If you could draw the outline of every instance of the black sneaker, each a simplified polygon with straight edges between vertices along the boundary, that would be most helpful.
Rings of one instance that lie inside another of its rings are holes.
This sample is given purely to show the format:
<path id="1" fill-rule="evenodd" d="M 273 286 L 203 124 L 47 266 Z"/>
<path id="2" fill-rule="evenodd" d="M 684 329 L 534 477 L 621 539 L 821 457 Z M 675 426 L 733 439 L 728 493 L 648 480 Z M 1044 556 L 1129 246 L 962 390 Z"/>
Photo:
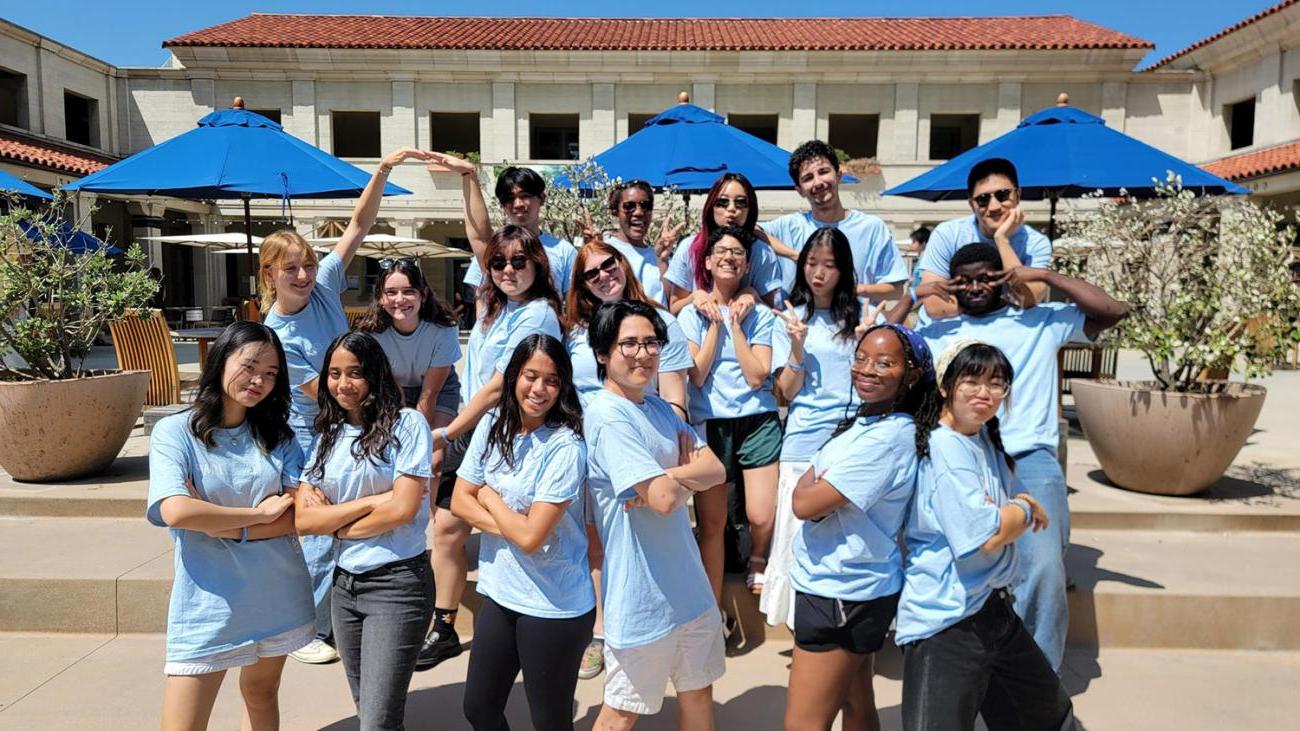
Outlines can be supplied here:
<path id="1" fill-rule="evenodd" d="M 458 656 L 462 651 L 461 642 L 454 628 L 444 635 L 439 629 L 433 628 L 425 639 L 420 650 L 415 666 L 415 671 L 425 671 L 433 668 L 445 660 Z"/>

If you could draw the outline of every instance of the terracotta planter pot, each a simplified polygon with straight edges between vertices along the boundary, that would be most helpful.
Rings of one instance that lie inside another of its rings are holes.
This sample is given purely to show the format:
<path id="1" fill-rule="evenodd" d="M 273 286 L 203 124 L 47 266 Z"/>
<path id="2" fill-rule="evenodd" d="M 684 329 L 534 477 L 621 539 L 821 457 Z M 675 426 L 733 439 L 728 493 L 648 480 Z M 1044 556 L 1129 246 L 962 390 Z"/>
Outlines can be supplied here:
<path id="1" fill-rule="evenodd" d="M 150 377 L 149 371 L 106 372 L 77 379 L 53 381 L 0 382 L 0 464 L 15 480 L 36 482 L 73 479 L 97 473 L 107 468 L 118 455 L 141 411 Z"/>
<path id="2" fill-rule="evenodd" d="M 1221 394 L 1198 394 L 1158 391 L 1154 382 L 1075 379 L 1071 385 L 1080 422 L 1108 480 L 1119 486 L 1140 492 L 1168 495 L 1190 495 L 1208 488 L 1227 470 L 1250 434 L 1264 403 L 1267 389 L 1257 385 L 1229 383 Z"/>

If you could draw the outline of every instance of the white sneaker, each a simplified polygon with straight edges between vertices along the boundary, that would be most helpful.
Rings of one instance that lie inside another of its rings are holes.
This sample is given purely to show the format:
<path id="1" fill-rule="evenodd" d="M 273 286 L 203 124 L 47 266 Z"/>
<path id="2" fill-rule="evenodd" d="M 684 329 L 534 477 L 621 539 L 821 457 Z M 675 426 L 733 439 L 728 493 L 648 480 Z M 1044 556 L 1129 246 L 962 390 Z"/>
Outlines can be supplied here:
<path id="1" fill-rule="evenodd" d="M 336 661 L 339 657 L 335 648 L 320 639 L 313 639 L 307 646 L 289 654 L 294 659 L 305 664 L 324 664 Z"/>

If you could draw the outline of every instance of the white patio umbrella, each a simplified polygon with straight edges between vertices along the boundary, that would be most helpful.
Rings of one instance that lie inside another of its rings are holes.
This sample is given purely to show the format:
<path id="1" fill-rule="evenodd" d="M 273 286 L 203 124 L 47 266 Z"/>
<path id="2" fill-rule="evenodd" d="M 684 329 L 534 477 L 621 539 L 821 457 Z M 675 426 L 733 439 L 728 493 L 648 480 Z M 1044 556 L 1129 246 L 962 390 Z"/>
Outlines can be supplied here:
<path id="1" fill-rule="evenodd" d="M 357 255 L 374 258 L 397 257 L 445 258 L 470 258 L 469 253 L 431 241 L 418 238 L 404 237 L 382 233 L 366 235 L 357 251 Z M 340 239 L 335 237 L 308 239 L 314 245 L 334 246 Z"/>
<path id="2" fill-rule="evenodd" d="M 211 253 L 219 255 L 225 255 L 248 254 L 246 247 L 242 246 L 238 248 L 218 249 L 212 251 Z M 329 248 L 317 245 L 312 247 L 315 250 L 322 256 L 329 252 Z M 253 255 L 260 255 L 260 246 L 255 246 L 252 251 Z M 242 237 L 244 234 L 238 234 Z"/>
<path id="3" fill-rule="evenodd" d="M 194 234 L 142 237 L 143 240 L 178 244 L 215 249 L 229 249 L 237 247 L 245 248 L 248 244 L 249 240 L 245 233 L 238 232 L 230 233 Z M 251 236 L 251 243 L 255 246 L 260 245 L 263 239 L 258 236 Z"/>

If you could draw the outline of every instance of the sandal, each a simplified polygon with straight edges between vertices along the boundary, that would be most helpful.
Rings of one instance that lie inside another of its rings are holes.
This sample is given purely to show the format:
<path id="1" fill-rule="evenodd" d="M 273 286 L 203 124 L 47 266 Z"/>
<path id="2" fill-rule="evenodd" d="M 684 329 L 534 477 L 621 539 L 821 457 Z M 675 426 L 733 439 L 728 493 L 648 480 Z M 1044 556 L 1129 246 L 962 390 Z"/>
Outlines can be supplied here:
<path id="1" fill-rule="evenodd" d="M 765 573 L 762 569 L 766 569 L 767 563 L 767 558 L 751 557 L 749 563 L 750 570 L 746 577 L 746 585 L 752 594 L 757 595 L 761 595 L 765 582 Z M 756 564 L 760 570 L 755 570 Z"/>

